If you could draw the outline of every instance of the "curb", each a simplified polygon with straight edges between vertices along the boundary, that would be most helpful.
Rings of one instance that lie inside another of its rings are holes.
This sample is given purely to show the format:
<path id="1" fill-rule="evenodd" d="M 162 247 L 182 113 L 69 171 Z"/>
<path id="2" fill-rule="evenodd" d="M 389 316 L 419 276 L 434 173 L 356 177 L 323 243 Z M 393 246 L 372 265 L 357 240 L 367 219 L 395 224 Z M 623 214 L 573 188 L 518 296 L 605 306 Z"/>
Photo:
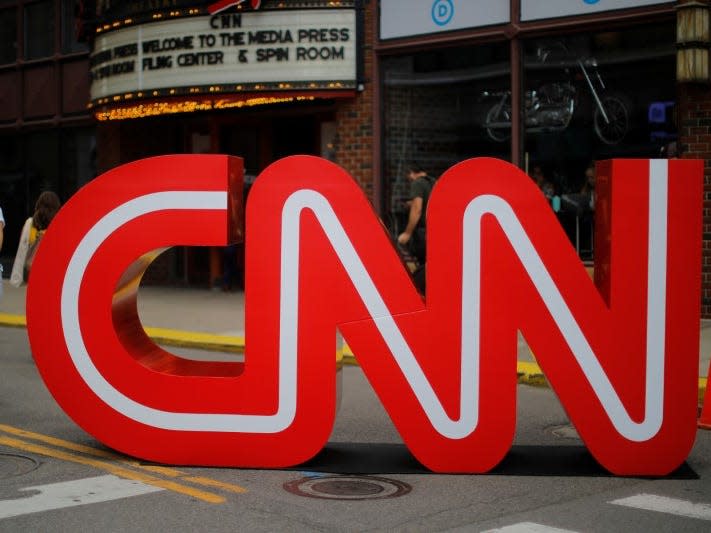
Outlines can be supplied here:
<path id="1" fill-rule="evenodd" d="M 214 351 L 230 353 L 244 353 L 245 342 L 244 337 L 232 336 L 227 336 L 205 333 L 174 330 L 170 329 L 150 327 L 146 327 L 145 330 L 148 336 L 155 342 L 163 345 L 194 348 L 210 351 Z"/>
<path id="2" fill-rule="evenodd" d="M 158 344 L 207 350 L 231 353 L 243 353 L 245 344 L 244 337 L 228 336 L 197 332 L 181 331 L 163 328 L 151 327 L 146 327 L 145 331 L 152 340 Z M 0 313 L 0 326 L 26 328 L 26 316 Z"/>
<path id="3" fill-rule="evenodd" d="M 532 362 L 517 361 L 517 373 L 518 383 L 520 383 L 535 386 L 542 386 L 547 387 L 548 383 L 543 373 L 538 365 Z M 358 366 L 357 360 L 348 346 L 344 343 L 343 350 L 343 364 L 348 365 Z"/>
<path id="4" fill-rule="evenodd" d="M 26 327 L 26 317 L 23 315 L 16 315 L 10 314 L 0 313 L 0 325 L 10 327 Z"/>
<path id="5" fill-rule="evenodd" d="M 157 344 L 165 346 L 172 346 L 227 353 L 243 354 L 245 349 L 245 339 L 241 336 L 230 336 L 198 332 L 184 331 L 154 327 L 144 327 L 146 334 Z M 26 328 L 26 316 L 0 313 L 0 326 Z M 339 367 L 344 364 L 357 364 L 354 357 L 352 363 L 345 362 L 343 352 L 337 352 L 336 357 Z"/>
<path id="6" fill-rule="evenodd" d="M 229 353 L 244 353 L 245 343 L 244 337 L 230 336 L 153 327 L 146 327 L 145 331 L 150 338 L 159 345 L 174 346 Z M 517 366 L 518 383 L 534 386 L 548 387 L 548 382 L 538 364 L 534 362 L 518 361 Z M 0 313 L 0 326 L 24 328 L 26 324 L 26 316 Z M 349 346 L 344 343 L 342 350 L 336 354 L 339 365 L 359 366 L 357 360 Z M 698 397 L 699 405 L 703 404 L 708 379 L 700 377 L 698 381 Z"/>

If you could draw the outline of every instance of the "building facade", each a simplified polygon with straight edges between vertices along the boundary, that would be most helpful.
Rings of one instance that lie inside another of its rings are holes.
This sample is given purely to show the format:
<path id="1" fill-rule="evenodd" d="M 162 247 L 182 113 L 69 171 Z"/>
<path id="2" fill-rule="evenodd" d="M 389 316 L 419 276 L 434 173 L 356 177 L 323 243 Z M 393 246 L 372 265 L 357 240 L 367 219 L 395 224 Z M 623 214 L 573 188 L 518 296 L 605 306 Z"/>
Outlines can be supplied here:
<path id="1" fill-rule="evenodd" d="M 91 176 L 135 159 L 169 153 L 226 153 L 244 157 L 248 183 L 270 163 L 288 154 L 303 153 L 324 156 L 345 168 L 363 188 L 394 236 L 403 227 L 407 192 L 406 167 L 415 161 L 436 176 L 462 159 L 488 155 L 509 161 L 547 183 L 552 205 L 582 260 L 594 258 L 594 200 L 586 172 L 593 161 L 618 157 L 700 157 L 711 161 L 711 110 L 708 67 L 708 3 L 668 0 L 403 0 L 215 2 L 211 1 L 159 0 L 75 2 L 60 0 L 0 0 L 0 29 L 13 44 L 0 52 L 0 98 L 14 102 L 0 107 L 0 132 L 3 136 L 0 200 L 8 218 L 8 201 L 22 189 L 17 218 L 25 217 L 35 194 L 46 184 L 67 196 Z M 222 261 L 218 250 L 176 249 L 162 256 L 148 274 L 150 279 L 206 286 L 218 284 Z M 704 316 L 711 316 L 711 204 L 704 207 Z M 37 31 L 37 13 L 54 13 L 52 45 Z M 91 40 L 91 53 L 76 38 L 77 31 Z M 711 178 L 707 162 L 707 195 L 711 196 Z M 32 158 L 39 150 L 50 158 Z M 12 239 L 2 255 L 7 259 Z M 40 164 L 57 170 L 36 169 Z"/>
<path id="2" fill-rule="evenodd" d="M 87 107 L 89 96 L 89 45 L 78 38 L 76 30 L 76 3 L 72 0 L 1 0 L 0 5 L 0 203 L 6 219 L 4 243 L 1 258 L 8 276 L 23 224 L 33 209 L 35 200 L 41 191 L 48 189 L 56 191 L 64 201 L 81 186 L 96 175 L 95 154 L 95 122 Z"/>

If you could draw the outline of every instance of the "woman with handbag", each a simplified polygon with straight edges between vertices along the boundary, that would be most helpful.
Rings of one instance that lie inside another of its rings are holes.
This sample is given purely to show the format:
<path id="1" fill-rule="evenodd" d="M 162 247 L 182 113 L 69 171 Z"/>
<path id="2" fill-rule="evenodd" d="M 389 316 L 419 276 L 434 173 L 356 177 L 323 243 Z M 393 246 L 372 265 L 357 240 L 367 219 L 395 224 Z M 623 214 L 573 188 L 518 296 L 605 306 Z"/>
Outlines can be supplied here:
<path id="1" fill-rule="evenodd" d="M 54 192 L 44 191 L 37 199 L 33 216 L 27 219 L 23 227 L 10 278 L 10 284 L 17 287 L 28 280 L 30 269 L 43 235 L 52 220 L 60 208 L 61 203 L 59 198 Z"/>

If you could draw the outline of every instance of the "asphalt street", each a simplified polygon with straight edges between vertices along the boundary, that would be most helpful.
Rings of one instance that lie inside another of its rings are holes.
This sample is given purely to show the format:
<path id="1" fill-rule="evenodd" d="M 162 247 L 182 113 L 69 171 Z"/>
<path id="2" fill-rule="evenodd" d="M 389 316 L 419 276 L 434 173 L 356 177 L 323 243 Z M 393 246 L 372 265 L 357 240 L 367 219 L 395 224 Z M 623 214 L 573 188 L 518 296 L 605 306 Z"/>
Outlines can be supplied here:
<path id="1" fill-rule="evenodd" d="M 623 478 L 610 476 L 592 461 L 568 420 L 554 393 L 549 388 L 518 385 L 518 424 L 514 447 L 501 465 L 488 475 L 435 475 L 415 464 L 358 366 L 343 367 L 343 397 L 331 439 L 318 461 L 290 470 L 260 470 L 182 467 L 147 464 L 113 452 L 82 431 L 60 410 L 46 390 L 33 363 L 24 328 L 0 327 L 0 531 L 332 531 L 668 531 L 708 531 L 711 526 L 711 432 L 698 431 L 696 444 L 683 468 L 664 479 Z"/>

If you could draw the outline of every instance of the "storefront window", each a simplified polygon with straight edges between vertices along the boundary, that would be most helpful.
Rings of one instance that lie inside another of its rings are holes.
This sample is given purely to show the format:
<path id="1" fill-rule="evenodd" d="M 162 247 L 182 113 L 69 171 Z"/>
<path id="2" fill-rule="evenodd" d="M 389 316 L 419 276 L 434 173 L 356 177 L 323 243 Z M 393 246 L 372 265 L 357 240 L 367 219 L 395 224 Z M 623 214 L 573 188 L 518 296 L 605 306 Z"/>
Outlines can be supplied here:
<path id="1" fill-rule="evenodd" d="M 26 206 L 27 202 L 27 186 L 22 167 L 22 149 L 21 144 L 17 136 L 3 133 L 0 137 L 0 204 L 5 220 L 5 224 L 2 251 L 2 262 L 5 275 L 9 277 L 12 262 L 17 246 L 22 226 L 27 216 Z"/>
<path id="2" fill-rule="evenodd" d="M 84 127 L 82 128 L 71 128 L 62 130 L 61 141 L 61 155 L 62 193 L 64 197 L 69 197 L 97 175 L 96 162 L 96 146 L 95 131 L 93 127 Z"/>
<path id="3" fill-rule="evenodd" d="M 0 9 L 0 64 L 14 63 L 17 59 L 17 29 L 16 8 L 7 8 L 5 9 Z"/>
<path id="4" fill-rule="evenodd" d="M 25 154 L 26 158 L 25 165 L 26 178 L 29 182 L 29 197 L 28 214 L 33 209 L 34 203 L 41 192 L 48 190 L 54 191 L 65 199 L 61 189 L 59 160 L 59 135 L 57 130 L 34 133 L 27 135 L 25 142 Z M 41 157 L 36 156 L 41 153 Z"/>
<path id="5" fill-rule="evenodd" d="M 52 1 L 44 0 L 25 5 L 24 12 L 24 45 L 25 59 L 36 59 L 48 57 L 54 54 L 54 37 L 55 27 L 54 6 Z"/>
<path id="6" fill-rule="evenodd" d="M 405 203 L 410 188 L 406 175 L 408 165 L 416 163 L 436 178 L 455 163 L 476 156 L 491 156 L 510 160 L 510 142 L 491 139 L 484 126 L 486 114 L 491 107 L 510 87 L 509 47 L 506 42 L 468 47 L 435 50 L 411 55 L 386 58 L 382 60 L 384 123 L 384 154 L 383 167 L 388 221 L 391 231 L 396 234 L 405 224 L 407 213 Z"/>
<path id="7" fill-rule="evenodd" d="M 588 167 L 596 161 L 617 157 L 659 157 L 665 147 L 676 139 L 674 115 L 675 85 L 674 24 L 666 24 L 628 30 L 527 40 L 524 47 L 525 85 L 525 168 L 544 190 L 582 258 L 591 258 L 593 251 L 592 224 L 594 208 L 594 179 Z"/>
<path id="8" fill-rule="evenodd" d="M 64 54 L 88 51 L 88 47 L 86 43 L 77 42 L 77 22 L 75 14 L 76 8 L 76 0 L 62 0 L 62 23 L 62 50 Z"/>
<path id="9" fill-rule="evenodd" d="M 0 137 L 0 202 L 6 221 L 6 228 L 2 253 L 2 259 L 6 274 L 16 250 L 22 225 L 27 217 L 31 215 L 36 200 L 40 193 L 46 190 L 54 191 L 64 200 L 70 197 L 83 185 L 96 176 L 96 167 L 95 132 L 93 126 L 58 130 L 34 132 L 25 136 L 5 135 Z"/>
<path id="10" fill-rule="evenodd" d="M 259 163 L 259 150 L 258 127 L 247 128 L 243 128 L 233 125 L 222 127 L 220 133 L 220 153 L 235 155 L 243 158 L 245 178 L 245 182 L 251 183 L 261 170 Z"/>

